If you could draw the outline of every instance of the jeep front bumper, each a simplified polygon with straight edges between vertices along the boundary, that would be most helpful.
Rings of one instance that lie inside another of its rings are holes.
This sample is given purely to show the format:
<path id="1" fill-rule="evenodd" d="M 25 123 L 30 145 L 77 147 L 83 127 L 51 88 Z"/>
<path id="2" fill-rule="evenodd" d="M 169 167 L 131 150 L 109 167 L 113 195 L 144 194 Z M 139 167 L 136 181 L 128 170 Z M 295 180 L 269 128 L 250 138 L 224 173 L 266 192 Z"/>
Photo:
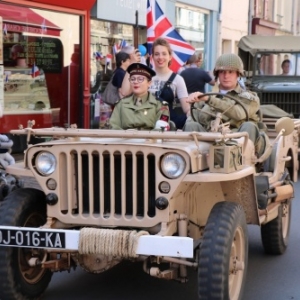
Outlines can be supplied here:
<path id="1" fill-rule="evenodd" d="M 51 249 L 73 251 L 79 251 L 79 246 L 82 233 L 82 230 L 49 229 L 41 228 L 18 227 L 8 226 L 0 226 L 0 246 L 27 248 L 34 248 Z M 136 242 L 136 246 L 134 250 L 136 256 L 164 256 L 182 258 L 193 258 L 193 239 L 188 237 L 172 236 L 142 235 L 137 238 Z M 89 249 L 96 249 L 98 245 L 93 245 L 93 247 L 89 247 Z M 121 230 L 117 230 L 109 229 L 112 233 L 117 231 L 122 232 Z M 95 231 L 99 231 L 99 237 L 102 229 L 94 229 Z M 114 255 L 114 249 L 110 249 L 113 251 L 110 254 Z M 85 255 L 89 253 L 81 253 Z"/>

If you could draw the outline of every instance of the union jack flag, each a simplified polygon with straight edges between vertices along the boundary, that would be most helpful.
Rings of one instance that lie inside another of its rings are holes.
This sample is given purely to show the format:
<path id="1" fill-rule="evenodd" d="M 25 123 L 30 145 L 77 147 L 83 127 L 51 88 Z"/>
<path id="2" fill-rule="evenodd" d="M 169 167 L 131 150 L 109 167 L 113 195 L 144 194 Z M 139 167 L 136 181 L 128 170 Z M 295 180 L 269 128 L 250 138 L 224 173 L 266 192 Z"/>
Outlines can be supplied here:
<path id="1" fill-rule="evenodd" d="M 34 78 L 40 75 L 40 73 L 39 69 L 36 65 L 35 63 L 34 63 L 31 70 L 31 76 Z"/>
<path id="2" fill-rule="evenodd" d="M 3 32 L 5 36 L 6 35 L 7 35 L 8 30 L 7 29 L 7 24 L 4 24 Z"/>
<path id="3" fill-rule="evenodd" d="M 103 56 L 101 52 L 94 52 L 93 56 L 94 56 L 97 61 L 103 58 Z"/>
<path id="4" fill-rule="evenodd" d="M 113 54 L 115 55 L 120 51 L 126 46 L 127 46 L 127 41 L 126 43 L 125 39 L 122 39 L 120 43 L 121 44 L 114 44 L 113 49 Z"/>
<path id="5" fill-rule="evenodd" d="M 147 0 L 147 33 L 148 53 L 152 53 L 152 45 L 155 39 L 159 37 L 163 37 L 169 42 L 173 52 L 172 57 L 172 63 L 170 67 L 173 71 L 173 72 L 177 72 L 182 65 L 187 61 L 190 56 L 194 54 L 195 50 L 189 43 L 187 43 L 177 31 L 165 15 L 156 0 Z"/>
<path id="6" fill-rule="evenodd" d="M 46 21 L 44 18 L 41 25 L 41 31 L 42 35 L 43 33 L 47 33 L 47 30 Z"/>
<path id="7" fill-rule="evenodd" d="M 112 47 L 113 53 L 115 56 L 120 50 L 119 45 L 115 44 L 114 43 L 113 49 Z"/>
<path id="8" fill-rule="evenodd" d="M 119 48 L 121 49 L 127 46 L 127 43 L 125 39 L 122 39 L 120 43 Z"/>

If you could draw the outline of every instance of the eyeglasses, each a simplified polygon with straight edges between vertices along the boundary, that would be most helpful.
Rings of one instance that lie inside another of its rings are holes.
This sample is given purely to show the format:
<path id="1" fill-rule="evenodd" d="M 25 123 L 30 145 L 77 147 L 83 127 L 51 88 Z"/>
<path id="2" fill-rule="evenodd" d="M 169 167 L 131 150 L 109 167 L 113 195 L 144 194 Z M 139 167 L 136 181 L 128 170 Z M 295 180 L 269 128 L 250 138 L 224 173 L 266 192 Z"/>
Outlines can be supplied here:
<path id="1" fill-rule="evenodd" d="M 147 78 L 143 77 L 130 77 L 129 80 L 132 84 L 133 83 L 137 81 L 139 83 L 141 83 Z"/>

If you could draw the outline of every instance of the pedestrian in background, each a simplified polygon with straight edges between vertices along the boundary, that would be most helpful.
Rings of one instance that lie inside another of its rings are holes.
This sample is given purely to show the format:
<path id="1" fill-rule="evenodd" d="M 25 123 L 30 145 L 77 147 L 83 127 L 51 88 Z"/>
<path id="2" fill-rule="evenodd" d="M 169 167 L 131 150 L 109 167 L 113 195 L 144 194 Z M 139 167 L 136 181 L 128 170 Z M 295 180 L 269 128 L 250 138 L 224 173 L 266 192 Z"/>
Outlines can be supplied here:
<path id="1" fill-rule="evenodd" d="M 128 65 L 135 63 L 140 63 L 141 61 L 141 54 L 139 50 L 133 46 L 129 45 L 124 47 L 123 47 L 120 52 L 123 53 L 127 53 L 130 57 L 130 64 Z M 121 89 L 121 93 L 125 96 L 128 96 L 132 94 L 132 88 L 130 84 L 129 83 L 129 75 L 130 74 L 126 73 L 123 80 Z"/>
<path id="2" fill-rule="evenodd" d="M 199 58 L 194 54 L 188 59 L 186 68 L 180 73 L 184 80 L 187 88 L 188 94 L 195 93 L 193 92 L 198 92 L 205 93 L 205 85 L 206 83 L 212 86 L 214 86 L 215 82 L 215 80 L 204 70 L 198 67 L 197 63 L 199 62 Z"/>
<path id="3" fill-rule="evenodd" d="M 154 67 L 155 72 L 156 70 L 156 76 L 153 77 L 151 87 L 150 85 L 149 91 L 153 94 L 155 94 L 157 99 L 168 102 L 170 112 L 170 116 L 171 120 L 175 123 L 177 129 L 182 129 L 185 123 L 187 116 L 190 111 L 190 106 L 187 102 L 188 98 L 188 94 L 185 83 L 183 79 L 180 75 L 173 72 L 169 67 L 171 63 L 172 57 L 172 50 L 170 45 L 166 39 L 162 38 L 158 38 L 153 42 L 152 51 L 152 56 Z M 181 108 L 179 112 L 174 109 L 174 103 L 177 97 L 178 101 L 179 100 Z"/>
<path id="4" fill-rule="evenodd" d="M 118 88 L 120 98 L 127 96 L 127 91 L 122 89 L 122 85 L 126 72 L 127 69 L 131 63 L 130 55 L 126 53 L 121 51 L 122 52 L 117 53 L 115 57 L 116 57 L 116 69 L 114 72 L 114 76 L 112 82 L 113 85 Z"/>

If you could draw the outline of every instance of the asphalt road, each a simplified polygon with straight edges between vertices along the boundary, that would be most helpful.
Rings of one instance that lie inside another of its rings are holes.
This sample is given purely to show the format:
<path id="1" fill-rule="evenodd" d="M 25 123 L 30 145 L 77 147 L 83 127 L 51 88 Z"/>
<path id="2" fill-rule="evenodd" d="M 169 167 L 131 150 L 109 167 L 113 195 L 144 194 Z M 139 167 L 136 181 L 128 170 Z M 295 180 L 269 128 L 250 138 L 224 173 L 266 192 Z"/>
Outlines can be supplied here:
<path id="1" fill-rule="evenodd" d="M 51 282 L 43 298 L 47 300 L 60 300 L 65 299 L 80 300 L 84 299 L 119 300 L 148 300 L 157 299 L 188 300 L 197 299 L 197 290 L 196 271 L 189 269 L 189 283 L 183 284 L 173 281 L 167 281 L 153 278 L 144 273 L 140 263 L 135 264 L 128 262 L 124 262 L 110 270 L 96 275 L 87 273 L 79 268 L 69 273 L 65 272 L 54 274 Z M 292 220 L 289 245 L 287 251 L 282 256 L 268 256 L 264 254 L 260 237 L 260 228 L 257 226 L 248 226 L 249 234 L 249 260 L 246 285 L 243 300 L 287 300 L 291 299 L 296 300 L 300 300 L 300 232 L 299 228 L 300 220 L 300 182 L 295 184 L 297 198 L 294 199 L 292 210 Z"/>

